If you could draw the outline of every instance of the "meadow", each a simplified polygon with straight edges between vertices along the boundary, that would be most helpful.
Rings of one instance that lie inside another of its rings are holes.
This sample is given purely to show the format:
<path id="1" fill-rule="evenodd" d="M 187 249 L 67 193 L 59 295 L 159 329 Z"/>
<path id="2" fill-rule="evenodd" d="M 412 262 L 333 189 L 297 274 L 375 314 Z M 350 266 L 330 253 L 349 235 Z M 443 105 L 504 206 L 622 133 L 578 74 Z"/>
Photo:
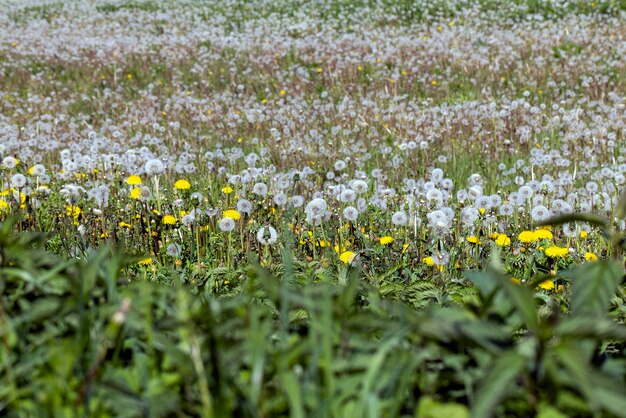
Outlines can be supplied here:
<path id="1" fill-rule="evenodd" d="M 626 288 L 623 282 L 626 221 L 626 3 L 622 1 L 359 0 L 95 1 L 58 2 L 29 0 L 0 7 L 0 412 L 12 417 L 248 416 L 253 417 L 626 417 Z"/>

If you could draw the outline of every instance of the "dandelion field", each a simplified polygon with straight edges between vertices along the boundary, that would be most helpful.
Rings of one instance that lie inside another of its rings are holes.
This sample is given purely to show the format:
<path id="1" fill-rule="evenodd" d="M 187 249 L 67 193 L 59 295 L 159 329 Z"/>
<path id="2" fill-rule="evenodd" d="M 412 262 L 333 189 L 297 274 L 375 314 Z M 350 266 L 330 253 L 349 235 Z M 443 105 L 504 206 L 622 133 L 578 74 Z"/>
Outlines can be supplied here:
<path id="1" fill-rule="evenodd" d="M 11 416 L 312 416 L 519 417 L 626 416 L 624 255 L 626 159 L 626 3 L 619 1 L 354 1 L 117 1 L 8 3 L 0 11 L 0 411 Z"/>

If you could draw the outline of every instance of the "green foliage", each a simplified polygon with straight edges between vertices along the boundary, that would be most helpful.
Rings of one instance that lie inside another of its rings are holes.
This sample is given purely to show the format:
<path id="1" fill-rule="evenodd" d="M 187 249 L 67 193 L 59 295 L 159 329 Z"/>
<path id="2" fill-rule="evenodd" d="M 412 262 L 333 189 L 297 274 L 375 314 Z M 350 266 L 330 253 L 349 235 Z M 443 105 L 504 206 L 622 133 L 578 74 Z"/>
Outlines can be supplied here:
<path id="1" fill-rule="evenodd" d="M 88 253 L 84 259 L 64 260 L 43 250 L 44 235 L 12 232 L 18 219 L 11 219 L 0 225 L 0 411 L 6 416 L 92 416 L 96 417 L 233 416 L 343 417 L 348 416 L 482 417 L 499 416 L 626 416 L 624 340 L 626 328 L 606 314 L 610 304 L 621 304 L 622 267 L 610 262 L 594 262 L 568 272 L 571 294 L 566 296 L 572 312 L 564 313 L 552 298 L 511 282 L 495 261 L 486 271 L 466 273 L 476 288 L 455 302 L 429 283 L 415 281 L 404 286 L 384 279 L 380 287 L 368 284 L 356 267 L 346 272 L 345 284 L 324 280 L 318 282 L 294 279 L 294 267 L 287 254 L 285 266 L 274 274 L 258 266 L 248 269 L 239 291 L 227 297 L 214 294 L 215 279 L 196 295 L 187 289 L 125 278 L 125 268 L 136 261 L 106 248 Z"/>

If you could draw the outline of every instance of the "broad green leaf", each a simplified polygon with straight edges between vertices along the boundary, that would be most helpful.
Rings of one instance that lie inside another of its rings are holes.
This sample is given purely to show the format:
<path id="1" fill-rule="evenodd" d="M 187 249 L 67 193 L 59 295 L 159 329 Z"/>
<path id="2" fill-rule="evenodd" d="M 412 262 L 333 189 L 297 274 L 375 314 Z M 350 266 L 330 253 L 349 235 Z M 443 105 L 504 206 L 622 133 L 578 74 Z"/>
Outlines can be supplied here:
<path id="1" fill-rule="evenodd" d="M 465 272 L 464 276 L 474 284 L 478 289 L 483 299 L 485 299 L 496 289 L 498 282 L 497 280 L 490 271 L 471 271 L 469 272 Z"/>
<path id="2" fill-rule="evenodd" d="M 563 337 L 586 338 L 615 339 L 622 340 L 626 340 L 626 326 L 618 323 L 608 318 L 600 317 L 589 317 L 581 315 L 575 315 L 564 319 L 555 327 L 555 334 Z"/>
<path id="3" fill-rule="evenodd" d="M 475 418 L 488 418 L 493 416 L 494 410 L 499 403 L 506 395 L 509 390 L 511 385 L 524 368 L 525 360 L 521 355 L 514 351 L 510 351 L 496 358 L 493 362 L 488 373 L 478 391 L 475 402 L 472 406 L 471 412 L 471 416 Z"/>
<path id="4" fill-rule="evenodd" d="M 301 387 L 294 372 L 289 371 L 282 373 L 281 378 L 282 388 L 286 393 L 290 407 L 290 418 L 304 418 L 305 416 L 303 402 L 302 404 Z"/>
<path id="5" fill-rule="evenodd" d="M 621 266 L 615 262 L 599 261 L 590 263 L 586 263 L 578 267 L 569 274 L 572 285 L 571 309 L 574 314 L 584 314 L 601 315 L 605 313 L 611 299 L 614 295 L 617 287 L 623 276 L 623 270 Z"/>
<path id="6" fill-rule="evenodd" d="M 541 404 L 539 407 L 538 412 L 536 418 L 568 418 L 568 416 L 562 413 L 557 409 L 552 406 L 545 404 Z"/>
<path id="7" fill-rule="evenodd" d="M 609 378 L 605 375 L 596 373 L 592 376 L 593 381 L 595 396 L 602 408 L 617 417 L 626 418 L 626 391 L 624 387 L 622 379 L 617 380 Z"/>
<path id="8" fill-rule="evenodd" d="M 468 408 L 464 405 L 456 403 L 444 403 L 438 402 L 429 397 L 421 397 L 415 413 L 415 418 L 469 418 L 470 414 Z"/>
<path id="9" fill-rule="evenodd" d="M 593 411 L 598 411 L 598 402 L 594 395 L 594 391 L 591 379 L 590 370 L 588 364 L 589 359 L 586 353 L 573 343 L 562 343 L 554 349 L 553 353 L 556 359 L 563 367 L 571 379 L 568 379 L 574 387 L 578 388 L 580 392 L 584 397 Z"/>
<path id="10" fill-rule="evenodd" d="M 507 278 L 500 274 L 499 279 L 501 285 L 505 291 L 510 301 L 514 306 L 529 330 L 535 331 L 538 327 L 537 308 L 537 304 L 535 300 L 533 292 L 527 286 L 519 286 L 513 283 Z"/>

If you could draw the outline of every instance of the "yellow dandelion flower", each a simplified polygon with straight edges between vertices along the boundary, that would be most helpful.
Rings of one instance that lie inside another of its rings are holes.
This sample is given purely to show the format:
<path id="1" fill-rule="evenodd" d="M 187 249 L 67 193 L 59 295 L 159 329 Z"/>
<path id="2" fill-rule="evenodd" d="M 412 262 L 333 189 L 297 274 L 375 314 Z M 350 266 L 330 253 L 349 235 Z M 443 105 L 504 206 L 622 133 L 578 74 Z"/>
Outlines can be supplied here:
<path id="1" fill-rule="evenodd" d="M 560 258 L 566 256 L 569 252 L 568 248 L 556 246 L 552 246 L 552 247 L 547 248 L 543 251 L 547 257 L 554 258 Z"/>
<path id="2" fill-rule="evenodd" d="M 125 182 L 130 185 L 137 186 L 135 185 L 140 185 L 142 184 L 142 180 L 139 176 L 135 175 L 132 175 L 127 178 L 126 178 Z"/>
<path id="3" fill-rule="evenodd" d="M 356 253 L 351 251 L 345 251 L 339 257 L 342 262 L 348 264 L 352 263 L 356 255 Z"/>
<path id="4" fill-rule="evenodd" d="M 131 228 L 132 226 L 132 225 L 123 221 L 119 222 L 118 226 L 121 228 Z"/>
<path id="5" fill-rule="evenodd" d="M 429 256 L 422 259 L 422 262 L 426 264 L 427 265 L 432 266 L 434 265 L 434 261 L 432 257 Z"/>
<path id="6" fill-rule="evenodd" d="M 544 229 L 537 229 L 534 233 L 536 238 L 539 240 L 542 239 L 546 239 L 551 240 L 553 239 L 553 235 L 550 230 Z"/>
<path id="7" fill-rule="evenodd" d="M 588 232 L 583 230 L 584 231 L 580 231 L 580 237 L 582 238 L 586 238 L 588 236 Z"/>
<path id="8" fill-rule="evenodd" d="M 598 256 L 595 254 L 591 252 L 586 252 L 584 255 L 585 260 L 590 261 L 594 261 L 598 259 Z"/>
<path id="9" fill-rule="evenodd" d="M 381 240 L 379 240 L 382 245 L 386 245 L 391 244 L 394 240 L 394 238 L 390 236 L 384 236 L 379 239 Z"/>
<path id="10" fill-rule="evenodd" d="M 551 290 L 555 288 L 555 285 L 553 281 L 548 279 L 541 282 L 538 286 L 542 289 L 547 290 Z"/>
<path id="11" fill-rule="evenodd" d="M 9 203 L 3 200 L 0 200 L 0 213 L 4 212 L 8 212 L 9 210 Z"/>
<path id="12" fill-rule="evenodd" d="M 78 218 L 79 217 L 81 213 L 81 209 L 78 206 L 74 205 L 70 205 L 66 206 L 66 212 L 67 216 L 70 216 L 74 218 Z"/>
<path id="13" fill-rule="evenodd" d="M 190 189 L 191 185 L 188 180 L 183 179 L 179 179 L 181 180 L 176 181 L 174 185 L 175 188 L 179 190 L 186 190 Z"/>
<path id="14" fill-rule="evenodd" d="M 135 188 L 131 191 L 130 196 L 131 198 L 136 200 L 140 197 L 141 191 L 141 189 L 139 188 Z"/>
<path id="15" fill-rule="evenodd" d="M 226 194 L 230 194 L 235 190 L 229 186 L 225 186 L 227 187 L 222 188 L 222 192 Z"/>
<path id="16" fill-rule="evenodd" d="M 225 218 L 231 218 L 234 220 L 239 220 L 241 217 L 241 215 L 237 210 L 231 209 L 224 211 L 223 216 Z"/>
<path id="17" fill-rule="evenodd" d="M 152 257 L 148 257 L 138 261 L 138 263 L 136 264 L 143 265 L 150 265 L 152 262 Z"/>
<path id="18" fill-rule="evenodd" d="M 536 241 L 539 239 L 533 231 L 526 230 L 521 232 L 518 236 L 518 240 L 523 243 L 531 243 Z"/>
<path id="19" fill-rule="evenodd" d="M 467 242 L 474 244 L 480 244 L 480 239 L 479 241 L 478 237 L 472 235 L 466 238 Z"/>
<path id="20" fill-rule="evenodd" d="M 479 211 L 481 215 L 484 215 L 486 211 L 486 209 L 481 207 L 480 209 L 479 207 Z"/>
<path id="21" fill-rule="evenodd" d="M 510 245 L 511 241 L 511 239 L 505 234 L 499 234 L 495 240 L 496 244 L 500 246 L 506 246 Z"/>
<path id="22" fill-rule="evenodd" d="M 164 215 L 162 219 L 162 223 L 165 225 L 175 225 L 177 222 L 176 218 L 174 216 L 170 215 Z"/>

